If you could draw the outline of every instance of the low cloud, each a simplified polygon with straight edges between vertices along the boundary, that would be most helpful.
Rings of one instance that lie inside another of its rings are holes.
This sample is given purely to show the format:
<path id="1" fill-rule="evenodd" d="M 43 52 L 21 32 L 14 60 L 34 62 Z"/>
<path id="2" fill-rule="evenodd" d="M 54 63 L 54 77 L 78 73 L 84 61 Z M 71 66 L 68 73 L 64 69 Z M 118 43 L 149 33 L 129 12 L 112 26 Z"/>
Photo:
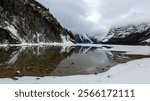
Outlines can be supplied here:
<path id="1" fill-rule="evenodd" d="M 148 0 L 37 0 L 50 9 L 50 11 L 58 20 L 63 26 L 71 30 L 75 33 L 90 34 L 100 34 L 103 36 L 105 36 L 108 30 L 113 26 L 117 26 L 129 24 L 137 24 L 145 22 L 150 22 L 150 12 L 149 14 L 150 5 L 149 7 L 150 1 Z"/>

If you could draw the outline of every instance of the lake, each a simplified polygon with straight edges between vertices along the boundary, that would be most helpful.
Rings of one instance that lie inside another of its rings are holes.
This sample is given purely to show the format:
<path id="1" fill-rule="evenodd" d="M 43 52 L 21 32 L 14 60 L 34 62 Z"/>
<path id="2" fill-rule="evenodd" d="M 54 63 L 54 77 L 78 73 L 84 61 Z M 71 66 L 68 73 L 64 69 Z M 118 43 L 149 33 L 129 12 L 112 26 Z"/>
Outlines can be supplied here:
<path id="1" fill-rule="evenodd" d="M 10 78 L 14 79 L 14 77 L 31 76 L 37 77 L 52 76 L 59 76 L 78 75 L 82 75 L 95 74 L 102 73 L 107 71 L 114 66 L 118 64 L 125 63 L 132 60 L 139 59 L 147 57 L 150 57 L 149 55 L 126 54 L 126 51 L 120 51 L 108 50 L 112 48 L 107 46 L 103 46 L 99 47 L 87 46 L 72 46 L 68 47 L 56 46 L 52 46 L 49 45 L 45 46 L 16 46 L 0 47 L 0 78 Z"/>

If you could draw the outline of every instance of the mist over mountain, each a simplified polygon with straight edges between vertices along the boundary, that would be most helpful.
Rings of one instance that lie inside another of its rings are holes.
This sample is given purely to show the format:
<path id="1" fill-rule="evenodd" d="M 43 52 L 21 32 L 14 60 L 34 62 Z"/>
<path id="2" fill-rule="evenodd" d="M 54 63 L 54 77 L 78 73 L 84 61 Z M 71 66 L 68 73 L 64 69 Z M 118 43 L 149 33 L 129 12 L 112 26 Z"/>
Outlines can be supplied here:
<path id="1" fill-rule="evenodd" d="M 98 38 L 102 37 L 98 35 L 94 35 L 82 34 L 76 34 L 78 33 L 74 34 L 74 37 L 77 43 L 81 43 L 92 44 L 100 44 L 101 42 L 102 41 Z"/>
<path id="2" fill-rule="evenodd" d="M 105 38 L 107 35 L 107 34 L 112 27 L 117 27 L 131 25 L 138 25 L 144 23 L 149 23 L 150 21 L 150 16 L 149 12 L 150 6 L 149 7 L 150 1 L 148 0 L 77 0 L 73 1 L 69 0 L 36 0 L 40 2 L 48 8 L 50 8 L 50 11 L 53 12 L 53 13 L 58 20 L 64 27 L 68 28 L 73 31 L 72 32 L 76 33 L 85 34 L 99 34 L 101 35 L 101 39 Z"/>
<path id="3" fill-rule="evenodd" d="M 147 31 L 147 26 L 149 29 L 150 18 L 149 9 L 149 5 L 150 1 L 146 0 L 131 0 L 133 1 L 125 0 L 93 0 L 92 2 L 89 0 L 79 0 L 75 1 L 65 0 L 62 1 L 58 0 L 0 0 L 0 33 L 1 33 L 0 42 L 2 44 L 6 44 L 13 43 L 11 44 L 22 43 L 41 43 L 66 42 L 89 43 L 101 43 L 118 44 L 141 44 L 149 42 L 149 31 Z M 68 31 L 68 29 L 72 31 Z"/>

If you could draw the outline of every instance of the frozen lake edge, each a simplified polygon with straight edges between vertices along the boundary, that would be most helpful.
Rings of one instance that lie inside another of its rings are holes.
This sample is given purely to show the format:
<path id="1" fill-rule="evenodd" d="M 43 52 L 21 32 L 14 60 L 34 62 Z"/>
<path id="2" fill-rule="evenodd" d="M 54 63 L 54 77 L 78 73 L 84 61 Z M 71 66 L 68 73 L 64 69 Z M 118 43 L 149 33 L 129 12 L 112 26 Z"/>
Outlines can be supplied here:
<path id="1" fill-rule="evenodd" d="M 121 83 L 132 84 L 136 83 L 141 84 L 150 83 L 150 81 L 148 78 L 150 75 L 150 63 L 149 65 L 150 58 L 145 58 L 143 59 L 135 60 L 115 66 L 108 71 L 106 72 L 94 75 L 84 75 L 66 76 L 62 77 L 56 76 L 42 77 L 38 79 L 36 78 L 38 77 L 21 77 L 17 79 L 19 80 L 15 80 L 7 78 L 2 78 L 0 79 L 0 83 L 5 84 L 3 83 L 10 84 L 56 84 L 54 83 L 59 84 L 103 84 L 107 83 L 109 84 L 114 83 L 120 84 Z M 150 55 L 150 46 L 140 46 L 116 45 L 106 45 L 82 44 L 74 44 L 70 46 L 83 46 L 100 47 L 104 47 L 103 50 L 118 51 L 125 51 L 128 53 L 125 53 L 125 54 Z M 112 47 L 110 48 L 106 48 L 103 46 Z M 61 44 L 59 44 L 60 45 L 64 46 L 66 45 Z M 67 47 L 68 47 L 68 45 L 65 46 Z M 57 46 L 58 44 L 55 44 Z M 23 45 L 26 46 L 28 45 Z M 52 43 L 51 45 L 53 45 Z"/>

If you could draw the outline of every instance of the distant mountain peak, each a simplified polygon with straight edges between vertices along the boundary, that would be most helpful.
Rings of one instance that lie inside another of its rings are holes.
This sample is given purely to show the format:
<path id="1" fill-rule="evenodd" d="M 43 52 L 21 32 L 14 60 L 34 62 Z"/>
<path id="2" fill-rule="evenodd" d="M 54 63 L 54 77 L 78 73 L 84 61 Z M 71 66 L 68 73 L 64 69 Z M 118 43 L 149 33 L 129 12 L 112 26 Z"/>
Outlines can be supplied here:
<path id="1" fill-rule="evenodd" d="M 103 39 L 102 43 L 113 44 L 134 44 L 138 45 L 136 44 L 141 44 L 146 40 L 150 38 L 150 24 L 148 23 L 141 23 L 143 24 L 135 25 L 130 25 L 118 27 L 111 28 L 107 35 L 105 39 Z"/>
<path id="2" fill-rule="evenodd" d="M 81 34 L 74 34 L 74 37 L 77 43 L 85 43 L 96 44 L 100 43 L 100 40 L 97 40 L 99 39 L 95 37 L 95 35 Z M 98 37 L 100 37 L 99 35 Z"/>

